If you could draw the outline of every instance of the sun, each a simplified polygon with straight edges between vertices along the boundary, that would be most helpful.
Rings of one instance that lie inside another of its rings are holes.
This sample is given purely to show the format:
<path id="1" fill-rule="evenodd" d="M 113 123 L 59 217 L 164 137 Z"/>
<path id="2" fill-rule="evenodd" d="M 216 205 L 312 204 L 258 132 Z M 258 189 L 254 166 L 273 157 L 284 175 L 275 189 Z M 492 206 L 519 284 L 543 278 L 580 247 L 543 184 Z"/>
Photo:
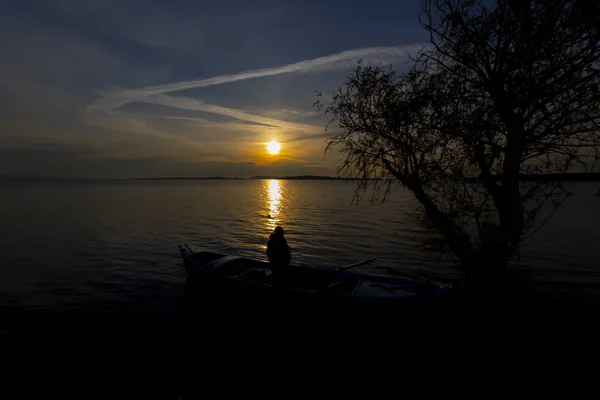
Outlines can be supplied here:
<path id="1" fill-rule="evenodd" d="M 269 154 L 278 154 L 281 148 L 281 144 L 274 140 L 268 143 L 267 144 L 267 150 Z"/>

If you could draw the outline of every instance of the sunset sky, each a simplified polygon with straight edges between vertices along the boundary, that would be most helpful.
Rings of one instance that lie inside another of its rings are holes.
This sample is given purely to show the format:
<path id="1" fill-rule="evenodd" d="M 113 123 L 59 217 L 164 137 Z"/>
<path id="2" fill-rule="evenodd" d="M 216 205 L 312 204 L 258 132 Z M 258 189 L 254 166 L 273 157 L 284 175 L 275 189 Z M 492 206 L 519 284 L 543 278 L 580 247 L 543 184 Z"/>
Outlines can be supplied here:
<path id="1" fill-rule="evenodd" d="M 233 176 L 310 174 L 335 175 L 340 155 L 332 154 L 323 157 L 326 137 L 325 122 L 312 106 L 317 89 L 328 95 L 341 85 L 360 59 L 406 68 L 409 54 L 414 54 L 429 39 L 418 23 L 419 0 L 401 1 L 256 1 L 52 0 L 2 0 L 0 10 L 0 175 L 22 175 L 95 177 Z M 268 154 L 266 143 L 274 139 L 282 144 L 278 154 Z"/>

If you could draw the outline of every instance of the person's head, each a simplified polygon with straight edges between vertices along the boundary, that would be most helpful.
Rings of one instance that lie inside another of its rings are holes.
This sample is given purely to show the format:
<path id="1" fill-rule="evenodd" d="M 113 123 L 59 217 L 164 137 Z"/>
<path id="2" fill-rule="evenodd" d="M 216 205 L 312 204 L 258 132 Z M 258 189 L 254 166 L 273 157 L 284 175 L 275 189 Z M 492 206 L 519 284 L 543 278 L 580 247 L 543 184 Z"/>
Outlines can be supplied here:
<path id="1" fill-rule="evenodd" d="M 282 227 L 280 226 L 276 226 L 273 232 L 275 235 L 279 235 L 283 236 L 284 235 L 284 231 Z"/>

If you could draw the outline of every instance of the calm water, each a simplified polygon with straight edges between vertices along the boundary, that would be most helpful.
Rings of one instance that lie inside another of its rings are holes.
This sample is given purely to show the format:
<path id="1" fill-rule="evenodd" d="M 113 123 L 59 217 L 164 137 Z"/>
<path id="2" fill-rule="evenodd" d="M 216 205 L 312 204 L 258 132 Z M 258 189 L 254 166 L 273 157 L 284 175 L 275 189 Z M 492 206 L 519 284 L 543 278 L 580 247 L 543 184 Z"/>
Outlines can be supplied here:
<path id="1" fill-rule="evenodd" d="M 398 190 L 386 204 L 364 202 L 357 206 L 351 204 L 355 184 L 346 182 L 312 181 L 241 180 L 237 181 L 112 181 L 80 182 L 3 182 L 0 189 L 0 301 L 3 307 L 25 307 L 29 309 L 71 311 L 95 308 L 104 310 L 169 309 L 176 304 L 185 279 L 176 245 L 186 243 L 195 250 L 210 250 L 264 259 L 265 246 L 270 232 L 276 224 L 281 224 L 292 247 L 294 263 L 335 267 L 375 257 L 380 259 L 368 269 L 384 273 L 384 266 L 412 273 L 451 279 L 457 277 L 449 263 L 433 257 L 424 251 L 422 242 L 431 235 L 417 225 L 410 216 L 415 204 L 409 193 Z M 574 194 L 548 226 L 522 246 L 519 265 L 526 267 L 539 286 L 562 292 L 600 295 L 600 199 L 592 194 L 598 190 L 597 183 L 573 185 Z"/>

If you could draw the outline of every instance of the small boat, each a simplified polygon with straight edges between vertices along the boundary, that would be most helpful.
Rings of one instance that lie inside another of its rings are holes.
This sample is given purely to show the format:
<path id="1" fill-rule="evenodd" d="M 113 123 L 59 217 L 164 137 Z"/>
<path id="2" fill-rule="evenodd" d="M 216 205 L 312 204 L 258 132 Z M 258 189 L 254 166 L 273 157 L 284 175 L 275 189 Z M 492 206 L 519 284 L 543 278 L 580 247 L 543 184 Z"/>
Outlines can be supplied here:
<path id="1" fill-rule="evenodd" d="M 267 298 L 271 299 L 275 297 L 342 301 L 381 302 L 392 302 L 445 297 L 453 292 L 453 286 L 409 277 L 393 277 L 356 273 L 349 269 L 369 262 L 360 262 L 336 269 L 301 266 L 289 266 L 283 274 L 273 274 L 269 262 L 231 255 L 227 255 L 206 251 L 194 252 L 188 247 L 179 246 L 184 265 L 189 279 L 192 279 L 206 291 L 227 297 L 234 295 L 242 295 L 245 299 L 256 298 Z"/>

